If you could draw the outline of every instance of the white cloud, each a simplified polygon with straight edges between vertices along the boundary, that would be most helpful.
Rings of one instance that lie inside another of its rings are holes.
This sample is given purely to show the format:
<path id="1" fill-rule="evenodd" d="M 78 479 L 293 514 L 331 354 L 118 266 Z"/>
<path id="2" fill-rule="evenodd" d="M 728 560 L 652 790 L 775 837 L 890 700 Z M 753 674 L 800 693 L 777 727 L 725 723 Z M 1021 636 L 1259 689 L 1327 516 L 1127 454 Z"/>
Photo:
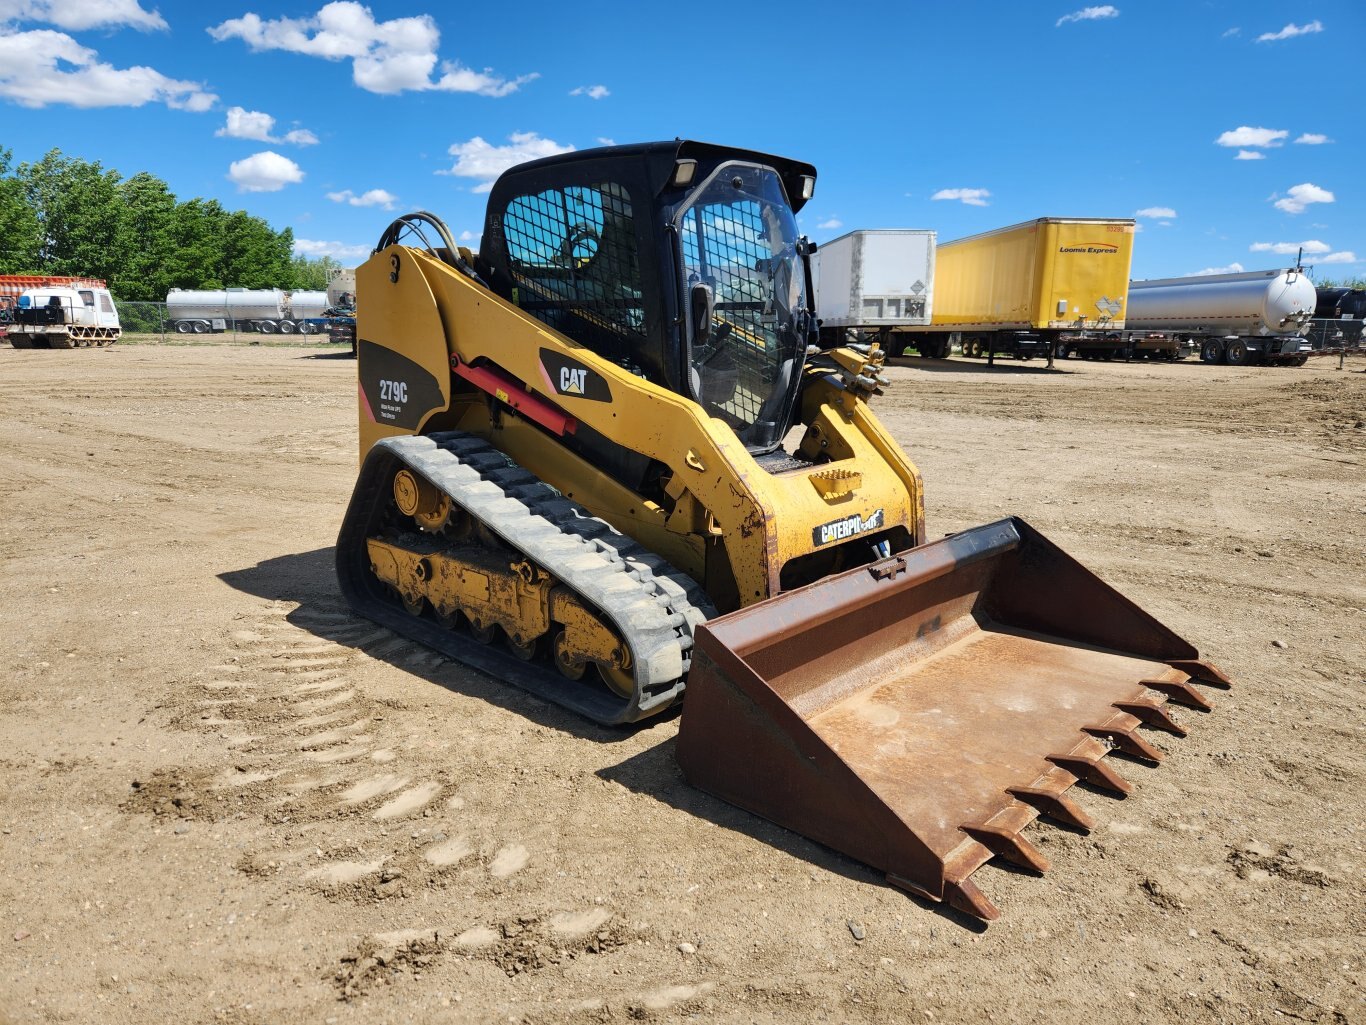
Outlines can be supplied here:
<path id="1" fill-rule="evenodd" d="M 1244 267 L 1240 263 L 1234 262 L 1225 267 L 1215 267 L 1207 268 L 1194 272 L 1187 276 L 1201 276 L 1225 274 L 1240 273 L 1244 271 Z"/>
<path id="2" fill-rule="evenodd" d="M 1178 215 L 1174 209 L 1163 207 L 1150 207 L 1136 211 L 1134 216 L 1137 217 L 1158 219 L 1159 218 L 1174 218 Z"/>
<path id="3" fill-rule="evenodd" d="M 1312 145 L 1319 145 L 1331 143 L 1333 140 L 1325 135 L 1313 133 L 1304 133 L 1294 140 L 1295 144 Z"/>
<path id="4" fill-rule="evenodd" d="M 1322 23 L 1318 19 L 1301 26 L 1297 26 L 1292 23 L 1287 25 L 1277 33 L 1264 33 L 1257 38 L 1257 42 L 1277 41 L 1295 37 L 1301 35 L 1318 33 L 1323 31 Z"/>
<path id="5" fill-rule="evenodd" d="M 471 190 L 476 193 L 488 192 L 499 175 L 510 167 L 532 160 L 573 151 L 575 147 L 571 145 L 561 145 L 549 139 L 544 139 L 534 132 L 511 134 L 507 146 L 494 146 L 477 136 L 467 142 L 453 144 L 447 152 L 457 160 L 449 170 L 436 173 L 476 179 L 481 182 Z"/>
<path id="6" fill-rule="evenodd" d="M 0 30 L 0 96 L 26 107 L 39 108 L 52 104 L 64 104 L 80 108 L 137 107 L 155 101 L 173 108 L 203 113 L 218 100 L 199 83 L 171 79 L 148 67 L 140 66 L 120 69 L 99 61 L 97 52 L 83 46 L 64 33 L 47 30 L 8 32 Z"/>
<path id="7" fill-rule="evenodd" d="M 1241 33 L 1241 29 L 1237 27 L 1229 29 L 1222 33 L 1221 38 L 1227 38 L 1239 35 Z"/>
<path id="8" fill-rule="evenodd" d="M 1234 159 L 1242 161 L 1255 160 L 1261 160 L 1265 159 L 1265 154 L 1256 151 L 1248 150 L 1240 150 Z"/>
<path id="9" fill-rule="evenodd" d="M 1335 201 L 1335 197 L 1333 193 L 1310 183 L 1304 183 L 1291 187 L 1288 191 L 1287 196 L 1276 200 L 1274 204 L 1277 208 L 1292 214 L 1302 213 L 1308 205 L 1316 203 L 1331 203 Z"/>
<path id="10" fill-rule="evenodd" d="M 510 80 L 494 75 L 491 70 L 475 71 L 456 62 L 441 62 L 441 78 L 431 80 L 438 63 L 439 28 L 429 14 L 377 22 L 369 8 L 351 0 L 333 0 L 311 17 L 264 19 L 252 12 L 207 29 L 216 42 L 239 37 L 254 51 L 280 50 L 333 60 L 352 60 L 353 82 L 362 89 L 380 94 L 430 90 L 475 93 L 492 97 L 503 97 L 538 77 L 535 73 Z"/>
<path id="11" fill-rule="evenodd" d="M 367 258 L 371 252 L 371 246 L 349 244 L 333 241 L 325 241 L 296 238 L 294 242 L 294 252 L 299 255 L 317 259 L 324 256 L 330 256 L 345 263 L 359 262 Z"/>
<path id="12" fill-rule="evenodd" d="M 1059 27 L 1066 23 L 1088 20 L 1104 19 L 1118 17 L 1120 13 L 1118 9 L 1109 5 L 1087 7 L 1062 17 L 1057 20 L 1054 27 Z"/>
<path id="13" fill-rule="evenodd" d="M 166 30 L 168 25 L 158 12 L 144 10 L 138 0 L 0 0 L 0 21 L 36 21 L 75 31 L 99 28 L 131 27 L 142 31 Z"/>
<path id="14" fill-rule="evenodd" d="M 1249 248 L 1251 252 L 1270 252 L 1282 255 L 1292 255 L 1302 250 L 1306 254 L 1319 254 L 1331 252 L 1331 246 L 1317 240 L 1308 240 L 1301 242 L 1261 243 L 1253 243 Z"/>
<path id="15" fill-rule="evenodd" d="M 1316 256 L 1312 262 L 1314 265 L 1331 264 L 1349 264 L 1358 262 L 1356 254 L 1351 251 L 1341 251 L 1320 256 Z"/>
<path id="16" fill-rule="evenodd" d="M 580 86 L 570 91 L 569 95 L 574 96 L 585 95 L 594 100 L 598 100 L 610 95 L 610 91 L 604 85 L 598 84 L 590 86 Z"/>
<path id="17" fill-rule="evenodd" d="M 490 68 L 478 73 L 457 63 L 443 63 L 443 76 L 432 88 L 443 91 L 470 92 L 489 97 L 497 98 L 505 96 L 517 90 L 522 86 L 540 77 L 538 73 L 532 73 L 509 80 L 503 79 L 493 75 Z"/>
<path id="18" fill-rule="evenodd" d="M 1289 131 L 1241 126 L 1235 130 L 1223 132 L 1215 141 L 1217 145 L 1228 147 L 1249 147 L 1266 148 L 1279 147 L 1288 136 Z"/>
<path id="19" fill-rule="evenodd" d="M 826 230 L 833 230 L 838 229 L 844 226 L 842 221 L 833 217 L 818 224 L 816 228 Z"/>
<path id="20" fill-rule="evenodd" d="M 240 192 L 272 192 L 281 190 L 285 185 L 300 182 L 306 176 L 297 163 L 272 151 L 263 151 L 231 164 L 227 177 L 238 186 Z"/>
<path id="21" fill-rule="evenodd" d="M 396 196 L 383 189 L 371 189 L 362 194 L 358 195 L 351 190 L 327 193 L 327 198 L 338 203 L 344 203 L 354 207 L 366 207 L 379 206 L 386 210 L 392 210 L 397 200 Z"/>
<path id="22" fill-rule="evenodd" d="M 991 194 L 989 190 L 976 188 L 950 188 L 940 190 L 931 196 L 931 200 L 958 200 L 967 205 L 980 206 L 988 206 L 987 199 Z"/>
<path id="23" fill-rule="evenodd" d="M 275 123 L 275 118 L 263 112 L 246 110 L 238 105 L 227 110 L 225 126 L 215 132 L 215 136 L 274 143 L 285 143 L 299 145 L 314 145 L 319 141 L 313 133 L 305 129 L 296 129 L 287 133 L 282 137 L 276 137 L 271 134 Z"/>
<path id="24" fill-rule="evenodd" d="M 458 237 L 458 241 L 469 243 L 477 243 L 482 236 L 479 234 L 473 233 L 467 230 L 462 231 Z"/>
<path id="25" fill-rule="evenodd" d="M 610 147 L 616 146 L 617 144 L 615 140 L 607 137 L 597 137 L 596 142 L 603 146 Z"/>

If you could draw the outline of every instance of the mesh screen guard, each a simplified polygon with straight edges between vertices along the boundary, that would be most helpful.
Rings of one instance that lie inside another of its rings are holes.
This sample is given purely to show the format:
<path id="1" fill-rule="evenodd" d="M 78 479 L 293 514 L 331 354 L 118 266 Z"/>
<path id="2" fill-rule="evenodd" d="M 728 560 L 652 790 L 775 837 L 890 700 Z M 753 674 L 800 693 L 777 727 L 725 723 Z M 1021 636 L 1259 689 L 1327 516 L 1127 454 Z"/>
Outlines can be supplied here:
<path id="1" fill-rule="evenodd" d="M 516 287 L 514 301 L 532 315 L 608 359 L 632 369 L 633 355 L 644 342 L 644 308 L 632 208 L 626 190 L 613 182 L 553 189 L 514 199 L 502 215 L 511 273 Z"/>

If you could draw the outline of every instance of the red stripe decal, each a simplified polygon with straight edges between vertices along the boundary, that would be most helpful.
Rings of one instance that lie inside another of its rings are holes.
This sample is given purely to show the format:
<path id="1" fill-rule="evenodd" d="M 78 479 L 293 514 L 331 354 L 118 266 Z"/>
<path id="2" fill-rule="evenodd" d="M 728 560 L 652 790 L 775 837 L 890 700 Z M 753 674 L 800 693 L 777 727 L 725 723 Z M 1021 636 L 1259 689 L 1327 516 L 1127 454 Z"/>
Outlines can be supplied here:
<path id="1" fill-rule="evenodd" d="M 488 365 L 475 367 L 460 361 L 458 357 L 453 356 L 451 362 L 452 372 L 506 404 L 526 418 L 559 435 L 576 433 L 577 421 L 559 408 L 527 390 L 514 378 L 499 368 Z"/>

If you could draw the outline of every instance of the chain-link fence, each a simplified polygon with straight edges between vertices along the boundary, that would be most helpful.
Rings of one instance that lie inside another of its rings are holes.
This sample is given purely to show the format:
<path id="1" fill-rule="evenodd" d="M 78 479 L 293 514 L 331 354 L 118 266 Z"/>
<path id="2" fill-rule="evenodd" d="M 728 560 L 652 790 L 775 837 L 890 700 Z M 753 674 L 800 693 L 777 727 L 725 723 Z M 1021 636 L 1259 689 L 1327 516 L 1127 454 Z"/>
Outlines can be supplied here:
<path id="1" fill-rule="evenodd" d="M 1333 352 L 1341 350 L 1350 352 L 1363 349 L 1363 326 L 1366 322 L 1360 318 L 1316 318 L 1311 321 L 1311 327 L 1307 337 L 1316 351 Z"/>
<path id="2" fill-rule="evenodd" d="M 215 343 L 308 345 L 349 344 L 354 334 L 354 317 L 276 317 L 264 316 L 248 318 L 233 316 L 229 309 L 208 307 L 194 310 L 191 316 L 169 310 L 165 302 L 117 302 L 124 340 L 134 342 L 187 343 Z"/>

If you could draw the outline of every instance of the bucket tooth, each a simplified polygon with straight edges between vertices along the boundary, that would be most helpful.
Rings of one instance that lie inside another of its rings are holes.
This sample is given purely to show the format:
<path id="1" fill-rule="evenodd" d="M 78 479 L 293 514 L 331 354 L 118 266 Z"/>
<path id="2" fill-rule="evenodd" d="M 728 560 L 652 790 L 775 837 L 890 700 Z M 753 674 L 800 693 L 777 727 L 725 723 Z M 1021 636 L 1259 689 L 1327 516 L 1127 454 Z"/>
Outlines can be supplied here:
<path id="1" fill-rule="evenodd" d="M 1165 694 L 1173 703 L 1198 710 L 1207 712 L 1212 710 L 1213 706 L 1203 695 L 1188 683 L 1153 679 L 1146 679 L 1139 682 L 1144 686 Z"/>
<path id="2" fill-rule="evenodd" d="M 1114 707 L 1134 716 L 1147 725 L 1170 733 L 1179 737 L 1188 736 L 1188 731 L 1173 719 L 1169 713 L 1159 704 L 1148 701 L 1135 700 L 1133 701 L 1117 701 L 1113 703 Z"/>
<path id="3" fill-rule="evenodd" d="M 1086 727 L 1083 732 L 1096 737 L 1110 740 L 1118 752 L 1156 764 L 1163 760 L 1164 754 L 1136 733 L 1135 729 L 1128 730 L 1117 727 Z"/>
<path id="4" fill-rule="evenodd" d="M 1079 779 L 1098 787 L 1122 795 L 1128 795 L 1132 790 L 1132 785 L 1121 777 L 1111 766 L 1099 759 L 1093 760 L 1078 755 L 1049 755 L 1047 760 L 1071 773 Z"/>
<path id="5" fill-rule="evenodd" d="M 958 882 L 948 881 L 945 885 L 945 901 L 956 909 L 986 922 L 994 921 L 999 918 L 1000 912 L 970 879 L 964 879 Z"/>
<path id="6" fill-rule="evenodd" d="M 1014 787 L 1006 791 L 1014 798 L 1037 809 L 1040 814 L 1068 826 L 1087 831 L 1094 828 L 1095 822 L 1075 801 L 1065 795 L 1041 788 L 1029 787 Z"/>
<path id="7" fill-rule="evenodd" d="M 911 880 L 890 872 L 886 877 L 888 883 L 917 896 L 945 903 L 966 914 L 986 922 L 995 921 L 1001 913 L 969 878 L 956 882 L 947 879 L 943 884 L 942 897 L 931 892 Z"/>
<path id="8" fill-rule="evenodd" d="M 1224 673 L 1210 663 L 1200 660 L 1168 660 L 1167 664 L 1178 670 L 1187 674 L 1193 682 L 1226 690 L 1232 688 L 1232 683 Z"/>
<path id="9" fill-rule="evenodd" d="M 994 854 L 1020 868 L 1042 875 L 1049 869 L 1050 863 L 1036 848 L 1015 831 L 997 826 L 977 825 L 961 827 L 965 833 L 989 849 Z"/>

